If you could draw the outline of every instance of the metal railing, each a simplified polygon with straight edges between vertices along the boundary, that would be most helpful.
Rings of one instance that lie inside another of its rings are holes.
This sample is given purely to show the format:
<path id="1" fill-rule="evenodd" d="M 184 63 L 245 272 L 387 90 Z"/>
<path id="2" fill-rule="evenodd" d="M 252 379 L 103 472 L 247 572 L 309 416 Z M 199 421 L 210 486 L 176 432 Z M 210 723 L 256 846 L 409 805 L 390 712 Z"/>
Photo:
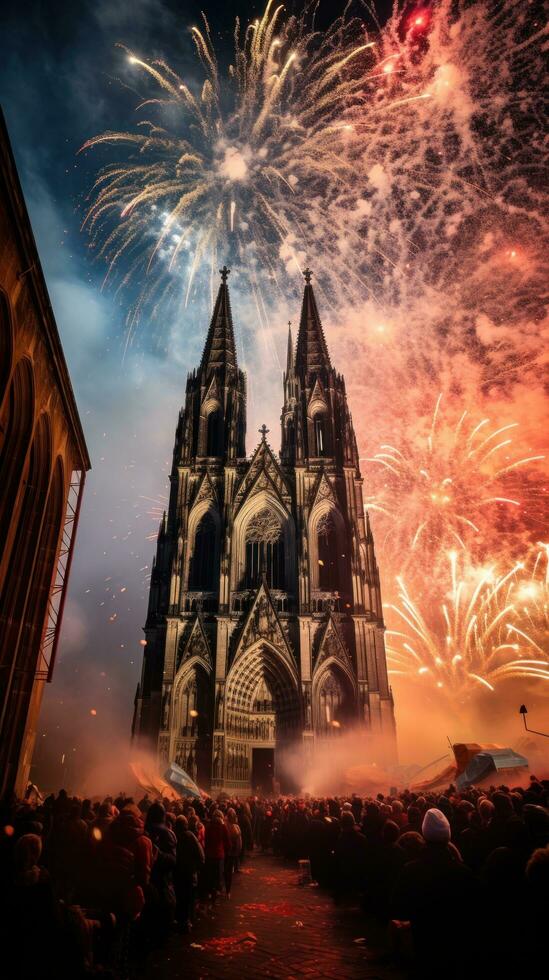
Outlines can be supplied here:
<path id="1" fill-rule="evenodd" d="M 49 595 L 46 621 L 36 668 L 36 677 L 51 682 L 57 651 L 74 547 L 75 536 L 78 523 L 85 479 L 85 471 L 74 470 L 71 477 L 62 531 L 61 542 L 53 584 Z"/>

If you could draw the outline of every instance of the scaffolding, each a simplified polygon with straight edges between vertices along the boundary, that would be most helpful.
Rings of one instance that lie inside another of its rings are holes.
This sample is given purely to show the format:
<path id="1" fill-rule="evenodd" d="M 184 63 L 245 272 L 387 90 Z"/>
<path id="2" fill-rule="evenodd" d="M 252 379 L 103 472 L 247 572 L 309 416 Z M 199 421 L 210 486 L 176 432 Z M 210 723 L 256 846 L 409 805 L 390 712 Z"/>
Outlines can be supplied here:
<path id="1" fill-rule="evenodd" d="M 73 470 L 71 477 L 61 538 L 61 542 L 53 584 L 49 595 L 46 621 L 36 670 L 36 677 L 49 683 L 52 678 L 57 651 L 75 541 L 86 474 L 84 470 Z"/>

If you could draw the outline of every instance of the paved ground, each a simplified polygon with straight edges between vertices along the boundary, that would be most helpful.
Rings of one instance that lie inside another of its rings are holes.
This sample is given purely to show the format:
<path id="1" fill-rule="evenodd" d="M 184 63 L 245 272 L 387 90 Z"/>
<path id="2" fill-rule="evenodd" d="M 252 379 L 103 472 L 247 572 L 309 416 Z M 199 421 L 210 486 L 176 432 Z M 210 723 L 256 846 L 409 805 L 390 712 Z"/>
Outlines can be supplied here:
<path id="1" fill-rule="evenodd" d="M 336 907 L 330 896 L 315 886 L 299 886 L 296 868 L 273 856 L 253 855 L 234 880 L 231 901 L 222 896 L 212 918 L 199 918 L 190 937 L 174 935 L 166 947 L 151 956 L 140 976 L 145 980 L 176 980 L 181 977 L 195 980 L 275 978 L 317 980 L 354 980 L 360 978 L 387 980 L 402 980 L 403 974 L 390 967 L 379 951 L 379 938 L 372 923 L 368 923 L 358 906 Z"/>

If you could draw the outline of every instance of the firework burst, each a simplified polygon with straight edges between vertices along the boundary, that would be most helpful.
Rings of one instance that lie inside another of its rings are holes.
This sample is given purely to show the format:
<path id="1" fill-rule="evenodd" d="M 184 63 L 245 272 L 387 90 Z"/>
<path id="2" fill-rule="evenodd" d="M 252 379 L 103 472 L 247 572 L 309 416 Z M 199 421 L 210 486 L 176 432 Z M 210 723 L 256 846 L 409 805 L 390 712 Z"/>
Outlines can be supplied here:
<path id="1" fill-rule="evenodd" d="M 208 25 L 191 29 L 198 59 L 182 76 L 164 61 L 150 61 L 125 48 L 129 71 L 144 84 L 136 128 L 123 132 L 107 132 L 90 139 L 84 146 L 116 156 L 98 175 L 85 222 L 97 253 L 108 262 L 107 278 L 135 287 L 141 297 L 128 316 L 132 328 L 147 309 L 150 322 L 166 323 L 164 300 L 187 300 L 205 277 L 210 287 L 220 259 L 234 263 L 252 288 L 259 324 L 268 329 L 273 299 L 294 293 L 301 264 L 313 263 L 325 305 L 337 316 L 350 309 L 360 313 L 362 353 L 365 345 L 365 303 L 373 304 L 377 323 L 405 316 L 408 336 L 401 338 L 407 376 L 427 371 L 432 347 L 455 353 L 466 344 L 475 358 L 487 361 L 488 375 L 509 378 L 509 372 L 539 359 L 540 302 L 544 235 L 542 134 L 544 126 L 538 99 L 543 71 L 543 22 L 519 0 L 500 5 L 439 0 L 420 16 L 410 16 L 408 5 L 395 2 L 388 22 L 380 28 L 369 6 L 356 1 L 324 31 L 315 29 L 315 4 L 306 4 L 302 16 L 290 16 L 269 0 L 262 16 L 242 31 L 236 23 L 234 57 L 227 72 L 220 66 Z M 417 301 L 422 343 L 410 350 Z M 524 161 L 525 142 L 540 151 Z"/>
<path id="2" fill-rule="evenodd" d="M 431 422 L 425 434 L 402 449 L 384 443 L 375 455 L 366 459 L 372 466 L 371 480 L 380 487 L 366 502 L 367 509 L 380 514 L 380 529 L 385 532 L 382 544 L 385 550 L 397 551 L 403 572 L 411 561 L 417 564 L 418 552 L 432 567 L 435 555 L 444 555 L 450 545 L 469 552 L 474 548 L 485 552 L 487 544 L 494 554 L 494 534 L 498 528 L 509 526 L 508 511 L 517 511 L 540 517 L 538 505 L 546 497 L 538 480 L 529 482 L 526 477 L 534 465 L 544 459 L 543 455 L 520 456 L 512 448 L 518 426 L 517 421 L 494 427 L 489 418 L 474 419 L 465 410 L 453 426 L 444 418 L 439 395 Z"/>
<path id="3" fill-rule="evenodd" d="M 320 239 L 325 249 L 335 230 L 326 208 L 320 228 L 310 202 L 325 199 L 351 182 L 358 135 L 352 120 L 364 96 L 366 80 L 379 76 L 379 57 L 360 20 L 338 18 L 326 32 L 314 32 L 309 11 L 298 18 L 286 15 L 269 0 L 262 17 L 250 24 L 242 35 L 236 22 L 234 60 L 225 76 L 221 73 L 206 19 L 202 30 L 191 28 L 204 81 L 197 92 L 164 61 L 147 61 L 126 49 L 129 62 L 157 88 L 159 95 L 143 99 L 138 109 L 146 114 L 137 131 L 105 133 L 89 140 L 82 149 L 104 145 L 125 151 L 130 158 L 107 166 L 99 176 L 92 191 L 92 202 L 85 222 L 112 274 L 120 264 L 126 263 L 125 281 L 144 273 L 149 277 L 147 298 L 156 303 L 185 278 L 185 299 L 189 296 L 196 273 L 204 266 L 215 271 L 220 254 L 245 266 L 254 287 L 260 270 L 275 280 L 288 265 L 296 273 L 309 250 L 317 251 Z M 352 274 L 354 286 L 364 284 L 357 273 Z M 386 105 L 395 100 L 388 92 Z"/>
<path id="4" fill-rule="evenodd" d="M 448 591 L 438 606 L 433 608 L 431 596 L 427 602 L 414 598 L 401 577 L 398 581 L 399 589 L 398 603 L 386 605 L 387 611 L 395 627 L 388 630 L 388 660 L 391 673 L 426 684 L 440 695 L 467 700 L 482 689 L 493 691 L 499 683 L 512 678 L 549 680 L 549 588 L 548 567 L 549 545 L 540 543 L 534 556 L 502 573 L 495 567 L 476 568 L 458 560 L 456 551 L 449 554 L 447 567 Z"/>

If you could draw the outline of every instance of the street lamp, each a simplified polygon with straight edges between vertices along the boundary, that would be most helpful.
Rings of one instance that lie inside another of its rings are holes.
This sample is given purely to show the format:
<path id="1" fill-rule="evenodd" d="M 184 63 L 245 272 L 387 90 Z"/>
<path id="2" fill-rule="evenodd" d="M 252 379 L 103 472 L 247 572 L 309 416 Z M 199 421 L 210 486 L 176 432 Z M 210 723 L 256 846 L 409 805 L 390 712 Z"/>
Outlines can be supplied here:
<path id="1" fill-rule="evenodd" d="M 536 734 L 543 737 L 549 737 L 549 733 L 545 733 L 535 730 L 529 728 L 526 721 L 527 708 L 523 703 L 519 709 L 519 713 L 522 715 L 524 724 L 525 730 L 532 734 Z"/>

